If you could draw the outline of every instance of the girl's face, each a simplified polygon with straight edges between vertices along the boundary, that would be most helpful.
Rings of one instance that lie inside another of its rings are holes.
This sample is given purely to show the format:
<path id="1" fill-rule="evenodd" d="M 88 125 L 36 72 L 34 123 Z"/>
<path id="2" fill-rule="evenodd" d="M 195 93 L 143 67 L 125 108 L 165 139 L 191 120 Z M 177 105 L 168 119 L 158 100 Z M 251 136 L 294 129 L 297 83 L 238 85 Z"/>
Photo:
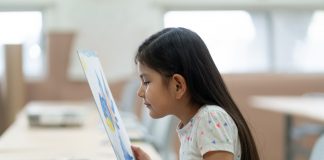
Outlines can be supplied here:
<path id="1" fill-rule="evenodd" d="M 174 111 L 174 106 L 173 108 L 174 101 L 173 94 L 169 86 L 163 80 L 163 78 L 161 74 L 154 70 L 140 63 L 139 62 L 137 66 L 138 68 L 138 72 L 141 80 L 141 84 L 139 89 L 137 93 L 139 97 L 143 98 L 145 106 L 150 110 L 150 116 L 153 118 L 160 118 L 173 113 Z"/>

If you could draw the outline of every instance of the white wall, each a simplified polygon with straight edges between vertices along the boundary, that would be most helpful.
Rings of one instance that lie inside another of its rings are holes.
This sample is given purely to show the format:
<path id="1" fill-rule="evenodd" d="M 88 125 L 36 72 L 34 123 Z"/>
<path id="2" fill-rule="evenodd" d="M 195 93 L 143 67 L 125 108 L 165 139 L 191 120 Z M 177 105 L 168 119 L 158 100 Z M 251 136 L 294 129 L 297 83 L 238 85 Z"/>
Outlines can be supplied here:
<path id="1" fill-rule="evenodd" d="M 71 55 L 70 77 L 74 79 L 83 79 L 84 76 L 75 53 L 77 49 L 92 49 L 96 51 L 101 59 L 105 72 L 109 80 L 116 80 L 131 75 L 135 70 L 135 66 L 133 62 L 134 53 L 141 42 L 150 35 L 163 27 L 163 12 L 168 9 L 242 9 L 247 8 L 251 9 L 266 8 L 282 8 L 286 7 L 301 8 L 323 8 L 324 4 L 323 0 L 288 0 L 284 1 L 280 0 L 27 0 L 0 0 L 0 9 L 29 9 L 41 9 L 44 11 L 45 31 L 72 31 L 76 33 L 76 38 Z"/>
<path id="2" fill-rule="evenodd" d="M 146 38 L 153 33 L 159 30 L 163 27 L 163 13 L 160 8 L 156 6 L 153 2 L 145 0 L 60 0 L 31 0 L 27 1 L 21 0 L 0 0 L 0 10 L 21 10 L 40 9 L 44 11 L 44 32 L 57 31 L 72 31 L 76 33 L 76 37 L 71 55 L 71 60 L 69 73 L 69 77 L 75 80 L 84 80 L 84 76 L 76 54 L 76 49 L 91 49 L 97 51 L 109 81 L 116 80 L 132 75 L 136 70 L 133 58 L 139 44 Z"/>
<path id="3" fill-rule="evenodd" d="M 128 76 L 135 72 L 135 65 L 133 61 L 133 58 L 139 44 L 147 37 L 151 34 L 162 28 L 163 24 L 161 20 L 162 12 L 151 3 L 144 1 L 135 2 L 135 1 L 100 0 L 92 1 L 83 1 L 80 4 L 80 0 L 70 0 L 66 1 L 57 1 L 56 5 L 47 11 L 47 26 L 48 30 L 70 30 L 75 31 L 77 37 L 71 55 L 71 65 L 69 73 L 71 78 L 76 79 L 83 78 L 84 76 L 77 57 L 75 53 L 77 49 L 91 49 L 95 50 L 100 58 L 108 80 L 117 80 L 126 76 Z"/>

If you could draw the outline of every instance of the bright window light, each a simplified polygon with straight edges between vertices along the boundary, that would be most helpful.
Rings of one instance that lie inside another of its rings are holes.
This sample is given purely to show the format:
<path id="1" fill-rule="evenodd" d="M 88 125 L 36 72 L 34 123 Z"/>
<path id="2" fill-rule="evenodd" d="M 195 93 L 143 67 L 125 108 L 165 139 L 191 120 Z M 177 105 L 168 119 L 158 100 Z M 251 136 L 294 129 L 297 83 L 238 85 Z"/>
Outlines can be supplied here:
<path id="1" fill-rule="evenodd" d="M 318 11 L 313 14 L 313 16 L 312 21 L 308 29 L 308 39 L 311 41 L 320 41 L 324 42 L 324 11 Z"/>
<path id="2" fill-rule="evenodd" d="M 4 60 L 4 48 L 3 48 L 5 44 L 23 44 L 23 68 L 25 76 L 30 77 L 38 77 L 42 74 L 43 70 L 43 56 L 42 51 L 40 45 L 42 30 L 42 24 L 43 26 L 42 17 L 42 13 L 38 11 L 28 11 L 24 12 L 0 12 L 0 54 L 0 58 L 1 64 Z M 4 74 L 4 65 L 1 65 L 0 64 L 0 75 Z"/>
<path id="3" fill-rule="evenodd" d="M 296 68 L 302 72 L 312 72 L 319 73 L 324 72 L 324 64 L 322 61 L 324 58 L 324 11 L 316 11 L 311 18 L 309 26 L 305 38 L 300 41 L 296 47 L 295 47 L 293 56 L 295 69 Z"/>
<path id="4" fill-rule="evenodd" d="M 242 40 L 249 41 L 253 40 L 255 35 L 255 31 L 252 20 L 250 16 L 247 12 L 243 11 L 171 11 L 165 14 L 165 27 L 181 26 L 190 28 L 198 32 L 204 34 L 200 36 L 208 37 L 212 34 L 216 36 L 212 39 L 219 39 L 227 41 L 238 41 Z M 237 29 L 237 26 L 240 26 L 241 31 Z M 227 32 L 230 30 L 231 32 Z"/>
<path id="5" fill-rule="evenodd" d="M 192 30 L 199 34 L 206 44 L 218 68 L 222 73 L 245 72 L 256 72 L 265 71 L 267 68 L 266 52 L 264 48 L 259 48 L 265 45 L 264 43 L 257 35 L 254 22 L 249 13 L 245 11 L 170 11 L 165 14 L 164 19 L 164 27 L 184 27 Z"/>

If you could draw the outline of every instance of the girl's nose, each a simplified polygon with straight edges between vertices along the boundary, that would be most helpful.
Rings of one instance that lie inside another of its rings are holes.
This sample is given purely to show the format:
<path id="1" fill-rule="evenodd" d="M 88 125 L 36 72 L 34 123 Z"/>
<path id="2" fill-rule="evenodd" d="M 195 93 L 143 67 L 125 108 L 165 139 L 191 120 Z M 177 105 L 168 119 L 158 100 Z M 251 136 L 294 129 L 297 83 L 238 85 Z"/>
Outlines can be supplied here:
<path id="1" fill-rule="evenodd" d="M 137 95 L 142 98 L 144 98 L 144 92 L 142 88 L 142 87 L 141 85 L 137 92 Z"/>

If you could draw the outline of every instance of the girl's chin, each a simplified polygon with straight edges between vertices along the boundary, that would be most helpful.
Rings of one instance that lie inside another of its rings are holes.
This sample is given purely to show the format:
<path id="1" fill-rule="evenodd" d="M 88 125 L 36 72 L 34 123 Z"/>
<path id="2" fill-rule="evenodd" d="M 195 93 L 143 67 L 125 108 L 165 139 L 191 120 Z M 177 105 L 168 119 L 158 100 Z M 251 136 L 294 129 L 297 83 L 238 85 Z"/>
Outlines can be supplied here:
<path id="1" fill-rule="evenodd" d="M 151 109 L 149 113 L 149 114 L 151 118 L 156 119 L 164 117 L 165 116 L 154 113 Z"/>

